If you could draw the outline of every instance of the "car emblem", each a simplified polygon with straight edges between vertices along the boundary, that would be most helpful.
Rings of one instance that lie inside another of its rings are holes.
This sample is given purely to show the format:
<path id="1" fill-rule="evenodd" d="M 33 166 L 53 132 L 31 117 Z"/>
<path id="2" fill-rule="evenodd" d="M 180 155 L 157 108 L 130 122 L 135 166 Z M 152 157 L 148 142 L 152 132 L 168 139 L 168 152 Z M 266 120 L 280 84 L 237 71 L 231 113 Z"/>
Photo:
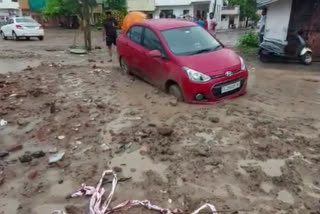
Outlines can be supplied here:
<path id="1" fill-rule="evenodd" d="M 227 71 L 225 74 L 225 76 L 230 76 L 234 73 L 231 71 Z"/>

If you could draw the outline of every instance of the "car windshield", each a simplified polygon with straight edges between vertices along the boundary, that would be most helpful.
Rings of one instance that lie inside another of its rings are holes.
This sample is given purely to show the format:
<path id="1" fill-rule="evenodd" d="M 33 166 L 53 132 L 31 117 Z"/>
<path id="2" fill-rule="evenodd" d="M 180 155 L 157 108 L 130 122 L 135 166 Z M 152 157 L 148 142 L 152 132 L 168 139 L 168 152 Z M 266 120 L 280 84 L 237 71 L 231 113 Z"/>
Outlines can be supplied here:
<path id="1" fill-rule="evenodd" d="M 186 27 L 164 30 L 161 32 L 169 47 L 172 52 L 176 55 L 191 55 L 198 54 L 206 52 L 210 52 L 221 48 L 221 44 L 212 36 L 200 26 L 192 26 L 190 27 Z"/>
<path id="2" fill-rule="evenodd" d="M 20 18 L 16 18 L 16 22 L 19 23 L 36 23 L 36 21 L 34 19 L 26 17 L 22 17 Z"/>

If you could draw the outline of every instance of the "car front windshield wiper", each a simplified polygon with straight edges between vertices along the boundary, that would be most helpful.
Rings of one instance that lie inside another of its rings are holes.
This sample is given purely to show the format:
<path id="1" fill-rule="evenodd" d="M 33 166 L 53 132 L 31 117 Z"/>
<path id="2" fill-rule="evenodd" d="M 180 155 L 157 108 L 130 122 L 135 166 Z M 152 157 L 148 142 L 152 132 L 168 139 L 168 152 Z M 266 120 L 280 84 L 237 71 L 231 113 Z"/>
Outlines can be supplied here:
<path id="1" fill-rule="evenodd" d="M 192 55 L 197 54 L 203 53 L 210 52 L 214 50 L 213 48 L 205 48 L 207 49 L 203 49 L 193 52 Z"/>

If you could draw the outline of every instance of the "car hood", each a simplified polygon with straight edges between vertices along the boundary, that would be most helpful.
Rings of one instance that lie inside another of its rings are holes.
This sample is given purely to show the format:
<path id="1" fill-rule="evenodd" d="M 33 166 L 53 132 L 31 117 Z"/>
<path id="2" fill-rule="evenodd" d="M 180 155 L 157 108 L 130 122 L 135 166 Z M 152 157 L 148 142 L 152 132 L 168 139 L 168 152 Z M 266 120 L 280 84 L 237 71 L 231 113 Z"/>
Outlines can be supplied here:
<path id="1" fill-rule="evenodd" d="M 221 74 L 227 71 L 234 70 L 241 68 L 241 63 L 238 55 L 233 51 L 229 49 L 224 48 L 219 50 L 211 52 L 188 56 L 177 56 L 178 60 L 181 65 L 182 66 L 186 66 L 190 68 L 200 72 L 207 75 L 216 75 Z"/>

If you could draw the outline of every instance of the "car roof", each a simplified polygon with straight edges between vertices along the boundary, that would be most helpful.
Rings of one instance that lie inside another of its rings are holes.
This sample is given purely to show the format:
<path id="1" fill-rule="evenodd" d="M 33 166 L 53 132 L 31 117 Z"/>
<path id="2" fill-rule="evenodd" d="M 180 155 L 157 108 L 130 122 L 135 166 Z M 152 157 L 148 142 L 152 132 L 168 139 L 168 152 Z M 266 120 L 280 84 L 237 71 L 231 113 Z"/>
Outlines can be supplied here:
<path id="1" fill-rule="evenodd" d="M 160 31 L 162 30 L 166 30 L 176 28 L 184 27 L 197 26 L 194 22 L 182 20 L 176 19 L 149 19 L 151 20 L 146 20 L 142 22 L 143 25 L 148 26 L 152 28 Z"/>

